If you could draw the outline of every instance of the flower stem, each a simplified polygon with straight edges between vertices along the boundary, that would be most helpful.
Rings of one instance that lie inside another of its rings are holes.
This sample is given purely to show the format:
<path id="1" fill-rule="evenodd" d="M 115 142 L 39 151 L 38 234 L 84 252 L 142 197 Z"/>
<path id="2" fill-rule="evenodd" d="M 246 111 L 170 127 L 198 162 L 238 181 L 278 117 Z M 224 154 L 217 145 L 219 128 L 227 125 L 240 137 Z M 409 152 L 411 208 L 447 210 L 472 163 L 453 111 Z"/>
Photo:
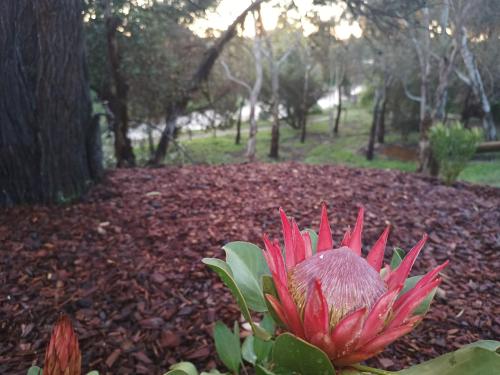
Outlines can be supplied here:
<path id="1" fill-rule="evenodd" d="M 391 375 L 396 374 L 396 372 L 388 371 L 370 367 L 358 364 L 354 364 L 356 365 L 351 365 L 349 366 L 360 371 L 378 375 Z"/>

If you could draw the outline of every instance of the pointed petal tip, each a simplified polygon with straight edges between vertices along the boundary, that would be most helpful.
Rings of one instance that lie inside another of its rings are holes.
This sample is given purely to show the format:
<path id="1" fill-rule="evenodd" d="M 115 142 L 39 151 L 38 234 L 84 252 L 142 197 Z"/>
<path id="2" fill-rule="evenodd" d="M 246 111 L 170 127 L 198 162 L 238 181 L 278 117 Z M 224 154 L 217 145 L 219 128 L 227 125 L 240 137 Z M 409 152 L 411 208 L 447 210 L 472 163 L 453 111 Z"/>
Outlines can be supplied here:
<path id="1" fill-rule="evenodd" d="M 333 249 L 333 242 L 330 224 L 329 223 L 327 210 L 326 205 L 323 201 L 322 208 L 318 238 L 317 247 L 317 252 Z"/>
<path id="2" fill-rule="evenodd" d="M 364 207 L 360 205 L 354 229 L 350 237 L 348 247 L 352 249 L 357 255 L 361 256 L 362 244 L 362 238 L 361 240 L 362 235 L 364 218 Z"/>
<path id="3" fill-rule="evenodd" d="M 383 260 L 384 255 L 390 230 L 390 225 L 388 225 L 370 251 L 366 259 L 369 264 L 378 272 L 380 272 L 382 266 Z"/>

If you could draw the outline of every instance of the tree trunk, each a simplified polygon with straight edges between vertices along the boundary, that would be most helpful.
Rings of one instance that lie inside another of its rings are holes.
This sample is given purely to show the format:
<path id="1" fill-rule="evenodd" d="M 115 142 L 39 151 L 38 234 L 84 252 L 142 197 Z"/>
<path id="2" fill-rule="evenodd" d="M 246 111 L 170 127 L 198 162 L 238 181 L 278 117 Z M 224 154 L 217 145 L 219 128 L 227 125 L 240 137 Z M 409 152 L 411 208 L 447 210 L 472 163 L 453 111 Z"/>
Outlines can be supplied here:
<path id="1" fill-rule="evenodd" d="M 419 131 L 420 135 L 419 148 L 419 165 L 417 170 L 423 174 L 435 176 L 438 172 L 437 165 L 432 155 L 428 133 L 432 125 L 432 117 L 430 112 L 429 97 L 429 88 L 431 69 L 430 59 L 431 53 L 430 49 L 431 40 L 429 31 L 430 19 L 429 8 L 425 7 L 421 9 L 423 16 L 423 23 L 422 27 L 424 36 L 423 41 L 417 48 L 419 58 L 421 74 L 420 95 L 420 118 Z"/>
<path id="2" fill-rule="evenodd" d="M 377 142 L 382 145 L 385 141 L 385 127 L 386 129 L 385 122 L 386 113 L 387 101 L 387 94 L 385 94 L 383 102 L 381 107 L 381 111 L 379 121 L 377 128 Z"/>
<path id="3" fill-rule="evenodd" d="M 477 66 L 473 52 L 469 49 L 467 39 L 467 30 L 462 26 L 461 37 L 461 52 L 464 63 L 468 73 L 470 85 L 475 95 L 478 99 L 480 101 L 483 113 L 483 127 L 485 135 L 487 141 L 494 141 L 496 138 L 496 129 L 491 112 L 491 107 L 485 91 L 481 75 Z"/>
<path id="4" fill-rule="evenodd" d="M 279 155 L 279 125 L 280 127 L 279 118 L 279 71 L 278 64 L 273 60 L 271 61 L 272 99 L 272 109 L 273 121 L 271 139 L 270 153 L 269 155 L 271 158 L 278 159 Z"/>
<path id="5" fill-rule="evenodd" d="M 300 113 L 298 115 L 298 121 L 300 125 L 301 133 L 300 141 L 301 143 L 305 143 L 307 131 L 306 132 L 307 124 L 307 116 L 301 110 Z"/>
<path id="6" fill-rule="evenodd" d="M 340 120 L 341 116 L 342 108 L 342 86 L 339 82 L 338 87 L 338 92 L 339 100 L 337 108 L 337 112 L 335 121 L 334 134 L 337 135 L 338 133 Z"/>
<path id="7" fill-rule="evenodd" d="M 128 134 L 128 92 L 129 88 L 125 78 L 121 73 L 121 57 L 119 53 L 118 44 L 116 36 L 118 27 L 121 23 L 120 19 L 113 15 L 111 7 L 111 0 L 105 0 L 105 9 L 104 13 L 105 19 L 108 58 L 114 85 L 114 89 L 108 88 L 108 100 L 110 108 L 114 115 L 113 129 L 114 137 L 114 148 L 117 167 L 126 167 L 135 166 L 135 157 L 131 143 Z"/>
<path id="8" fill-rule="evenodd" d="M 154 165 L 159 165 L 163 161 L 165 157 L 171 140 L 173 140 L 176 132 L 177 121 L 178 115 L 179 110 L 175 102 L 170 108 L 165 118 L 166 124 L 161 134 L 160 139 L 155 152 L 152 160 L 148 163 Z"/>
<path id="9" fill-rule="evenodd" d="M 254 161 L 256 157 L 256 139 L 258 128 L 256 113 L 256 108 L 259 95 L 262 87 L 263 79 L 262 49 L 260 32 L 260 30 L 255 37 L 254 42 L 253 51 L 255 62 L 256 76 L 255 81 L 250 94 L 250 107 L 249 130 L 249 136 L 247 146 L 247 157 L 250 162 Z M 256 22 L 256 29 L 259 30 L 261 23 L 260 13 L 259 12 Z"/>
<path id="10" fill-rule="evenodd" d="M 242 112 L 244 105 L 244 100 L 241 100 L 238 116 L 236 133 L 235 142 L 236 145 L 239 145 L 241 141 L 241 130 L 242 116 Z"/>
<path id="11" fill-rule="evenodd" d="M 148 125 L 147 127 L 148 145 L 149 156 L 151 157 L 154 155 L 155 149 L 153 134 L 153 130 L 151 126 Z"/>
<path id="12" fill-rule="evenodd" d="M 305 67 L 303 94 L 302 100 L 300 122 L 301 130 L 301 135 L 300 142 L 305 143 L 306 136 L 307 116 L 308 111 L 307 106 L 309 86 L 309 76 L 311 67 L 308 62 Z"/>
<path id="13" fill-rule="evenodd" d="M 2 0 L 0 4 L 0 133 L 0 205 L 10 205 L 24 203 L 43 203 L 64 202 L 78 197 L 87 190 L 89 183 L 98 179 L 102 172 L 99 148 L 100 135 L 97 117 L 92 120 L 87 68 L 85 61 L 81 2 L 77 0 Z"/>
<path id="14" fill-rule="evenodd" d="M 376 89 L 375 93 L 373 111 L 372 126 L 371 124 L 370 135 L 367 150 L 366 156 L 367 160 L 373 160 L 374 156 L 374 150 L 375 140 L 377 132 L 377 128 L 378 128 L 380 124 L 382 104 L 384 100 L 384 88 L 380 86 Z"/>

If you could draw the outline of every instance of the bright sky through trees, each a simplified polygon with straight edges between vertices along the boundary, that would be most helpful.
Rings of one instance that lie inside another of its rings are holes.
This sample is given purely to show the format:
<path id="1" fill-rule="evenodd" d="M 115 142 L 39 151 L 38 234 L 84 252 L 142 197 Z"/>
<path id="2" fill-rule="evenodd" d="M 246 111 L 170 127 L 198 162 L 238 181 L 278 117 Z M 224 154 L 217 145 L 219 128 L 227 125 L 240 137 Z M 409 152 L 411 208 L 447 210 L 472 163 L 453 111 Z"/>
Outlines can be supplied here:
<path id="1" fill-rule="evenodd" d="M 208 13 L 207 18 L 198 20 L 190 27 L 198 34 L 203 35 L 206 30 L 224 30 L 251 2 L 251 0 L 222 0 L 216 10 Z M 306 16 L 313 11 L 318 11 L 321 19 L 325 21 L 334 18 L 339 18 L 343 10 L 339 5 L 320 6 L 313 6 L 313 0 L 295 0 L 298 9 L 289 12 L 289 16 L 297 20 L 301 19 L 304 29 L 304 34 L 309 34 L 315 31 L 315 27 L 311 23 L 307 21 Z M 267 2 L 262 5 L 262 13 L 264 25 L 267 30 L 275 28 L 279 17 L 288 1 L 283 1 L 276 0 Z M 351 24 L 344 20 L 335 27 L 335 32 L 338 38 L 343 39 L 347 39 L 352 35 L 357 37 L 361 36 L 362 31 L 357 23 Z M 245 23 L 245 29 L 244 34 L 248 36 L 253 36 L 255 32 L 252 17 L 248 17 Z"/>

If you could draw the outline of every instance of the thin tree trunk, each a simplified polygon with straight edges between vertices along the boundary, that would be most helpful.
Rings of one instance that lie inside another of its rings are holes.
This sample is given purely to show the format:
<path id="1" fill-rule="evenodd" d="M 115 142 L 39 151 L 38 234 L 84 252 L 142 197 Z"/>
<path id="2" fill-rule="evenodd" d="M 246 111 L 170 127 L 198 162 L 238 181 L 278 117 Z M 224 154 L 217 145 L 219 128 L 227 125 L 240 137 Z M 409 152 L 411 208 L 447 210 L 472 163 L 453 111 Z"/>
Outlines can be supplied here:
<path id="1" fill-rule="evenodd" d="M 419 162 L 418 171 L 427 175 L 435 175 L 437 171 L 435 167 L 436 164 L 433 160 L 428 133 L 432 125 L 432 117 L 430 112 L 429 97 L 429 87 L 431 68 L 430 59 L 431 55 L 430 36 L 429 31 L 430 19 L 429 8 L 425 7 L 421 10 L 423 17 L 422 21 L 423 39 L 421 45 L 417 44 L 417 50 L 419 57 L 421 74 L 420 95 L 420 118 L 419 131 L 420 135 L 419 148 Z"/>
<path id="2" fill-rule="evenodd" d="M 44 203 L 63 202 L 77 198 L 87 190 L 89 183 L 98 179 L 103 171 L 98 149 L 100 133 L 97 118 L 91 119 L 91 103 L 88 82 L 87 66 L 85 60 L 81 1 L 77 0 L 2 0 L 0 7 L 0 206 L 24 203 Z"/>
<path id="3" fill-rule="evenodd" d="M 149 164 L 158 165 L 164 160 L 170 141 L 174 139 L 176 132 L 178 113 L 179 109 L 176 102 L 170 108 L 165 118 L 166 124 L 161 134 L 160 139 L 153 158 Z"/>
<path id="4" fill-rule="evenodd" d="M 480 101 L 483 113 L 483 127 L 485 135 L 487 141 L 492 141 L 496 139 L 496 129 L 491 112 L 491 108 L 488 97 L 487 97 L 481 75 L 477 66 L 473 53 L 469 48 L 467 40 L 467 32 L 464 26 L 462 27 L 461 36 L 461 52 L 464 63 L 467 70 L 471 87 L 475 95 Z"/>
<path id="5" fill-rule="evenodd" d="M 114 90 L 109 90 L 108 99 L 110 107 L 114 114 L 113 132 L 114 134 L 114 148 L 116 161 L 118 167 L 126 167 L 135 166 L 135 157 L 128 133 L 129 124 L 128 115 L 128 92 L 129 88 L 125 78 L 121 73 L 121 57 L 119 51 L 117 37 L 117 27 L 121 25 L 121 20 L 112 14 L 111 0 L 105 0 L 105 13 L 104 11 L 105 20 L 108 58 L 114 85 Z"/>
<path id="6" fill-rule="evenodd" d="M 376 90 L 375 93 L 373 110 L 372 123 L 370 131 L 369 143 L 368 144 L 366 156 L 367 160 L 373 160 L 374 156 L 374 150 L 375 140 L 377 132 L 377 128 L 379 127 L 380 123 L 382 108 L 382 104 L 385 99 L 384 89 L 381 84 Z"/>
<path id="7" fill-rule="evenodd" d="M 303 94 L 301 110 L 301 115 L 300 119 L 301 123 L 301 135 L 300 142 L 305 143 L 306 138 L 307 116 L 307 106 L 309 86 L 310 64 L 308 63 L 305 68 L 304 85 L 303 90 Z"/>
<path id="8" fill-rule="evenodd" d="M 260 12 L 258 12 L 256 19 L 256 25 L 257 35 L 255 36 L 253 50 L 255 63 L 256 75 L 255 81 L 250 94 L 250 107 L 249 130 L 249 136 L 247 144 L 247 157 L 250 162 L 254 161 L 256 157 L 256 138 L 258 129 L 258 125 L 256 115 L 256 110 L 258 98 L 262 87 L 263 79 L 262 47 L 261 43 L 262 43 L 261 37 L 262 31 L 262 22 Z"/>
<path id="9" fill-rule="evenodd" d="M 382 145 L 385 141 L 385 127 L 386 129 L 385 122 L 386 115 L 387 99 L 387 93 L 386 93 L 383 101 L 381 110 L 380 117 L 377 129 L 377 142 Z"/>
<path id="10" fill-rule="evenodd" d="M 244 105 L 244 100 L 241 100 L 241 101 L 238 114 L 237 126 L 236 131 L 235 144 L 238 145 L 240 144 L 241 140 L 241 130 L 242 116 L 242 112 Z"/>
<path id="11" fill-rule="evenodd" d="M 279 69 L 276 63 L 272 59 L 271 65 L 272 87 L 272 107 L 273 121 L 271 139 L 271 144 L 269 157 L 273 158 L 278 159 L 279 155 L 279 125 L 280 127 L 279 118 Z"/>
<path id="12" fill-rule="evenodd" d="M 339 82 L 338 87 L 338 92 L 339 100 L 337 108 L 337 112 L 335 121 L 334 134 L 337 135 L 338 133 L 341 116 L 342 110 L 342 86 Z"/>
<path id="13" fill-rule="evenodd" d="M 149 156 L 151 157 L 154 155 L 155 149 L 154 141 L 153 136 L 153 131 L 151 127 L 152 126 L 147 126 L 148 145 Z"/>

